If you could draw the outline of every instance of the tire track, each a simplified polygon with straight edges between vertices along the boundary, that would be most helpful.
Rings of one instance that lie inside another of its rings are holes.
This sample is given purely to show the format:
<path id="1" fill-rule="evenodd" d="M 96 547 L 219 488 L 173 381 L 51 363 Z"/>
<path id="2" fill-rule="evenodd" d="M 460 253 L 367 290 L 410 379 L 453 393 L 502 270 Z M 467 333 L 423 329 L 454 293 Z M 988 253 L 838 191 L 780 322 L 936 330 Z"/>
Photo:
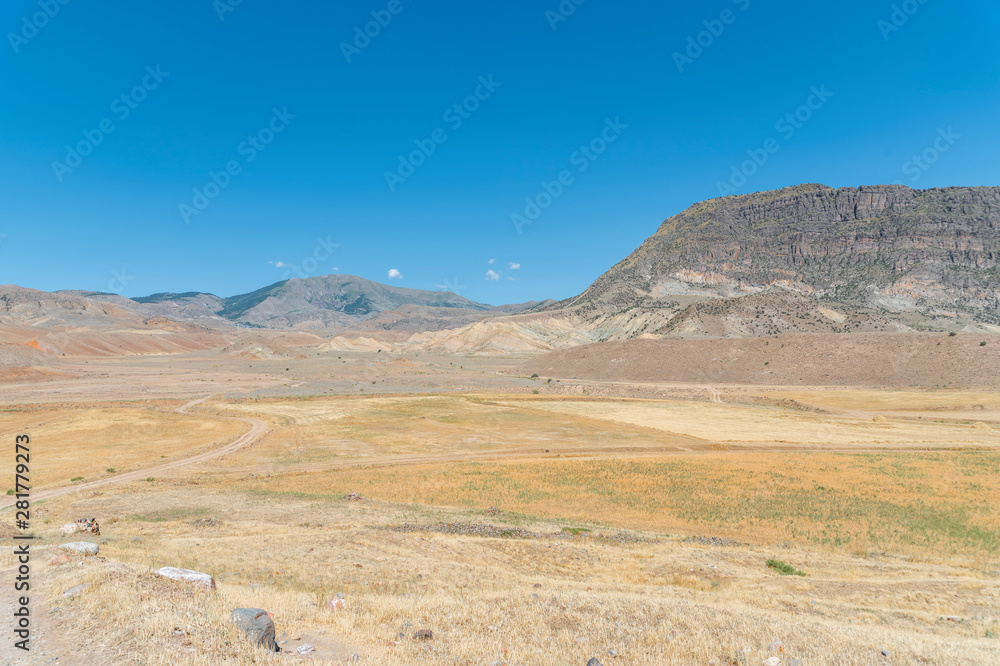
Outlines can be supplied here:
<path id="1" fill-rule="evenodd" d="M 204 453 L 146 468 L 86 483 L 40 491 L 31 493 L 31 500 L 35 502 L 117 484 L 143 480 L 151 476 L 194 464 L 207 461 L 235 451 L 254 442 L 267 432 L 268 426 L 264 421 L 252 418 L 236 417 L 215 417 L 218 418 L 241 421 L 250 424 L 250 430 L 229 444 Z M 190 402 L 176 409 L 177 413 L 186 414 L 187 410 L 208 400 L 211 396 L 206 396 Z M 16 499 L 4 497 L 0 502 L 0 513 L 14 506 Z"/>

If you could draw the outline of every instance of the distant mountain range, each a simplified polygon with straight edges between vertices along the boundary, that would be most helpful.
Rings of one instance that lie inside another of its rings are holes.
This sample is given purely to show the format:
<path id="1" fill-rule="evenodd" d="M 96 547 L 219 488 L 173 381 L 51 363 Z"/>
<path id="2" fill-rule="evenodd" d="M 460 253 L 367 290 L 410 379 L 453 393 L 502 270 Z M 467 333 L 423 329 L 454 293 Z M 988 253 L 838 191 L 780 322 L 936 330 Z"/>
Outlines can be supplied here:
<path id="1" fill-rule="evenodd" d="M 392 286 L 349 275 L 327 275 L 302 279 L 295 278 L 279 282 L 249 293 L 226 297 L 201 292 L 163 293 L 129 299 L 117 295 L 94 292 L 70 291 L 55 292 L 111 303 L 143 313 L 209 326 L 232 325 L 260 328 L 342 329 L 376 317 L 381 313 L 407 307 L 409 317 L 428 317 L 450 322 L 464 323 L 481 318 L 494 311 L 500 314 L 519 311 L 536 303 L 495 308 L 446 291 L 426 291 Z"/>
<path id="2" fill-rule="evenodd" d="M 599 342 L 645 338 L 740 338 L 786 333 L 840 333 L 919 330 L 1000 332 L 1000 188 L 981 187 L 916 190 L 897 185 L 834 189 L 820 185 L 804 185 L 785 189 L 704 201 L 663 222 L 654 235 L 575 298 L 492 307 L 449 292 L 406 289 L 341 274 L 283 281 L 247 294 L 225 297 L 200 292 L 159 294 L 131 299 L 113 294 L 79 291 L 43 292 L 11 286 L 0 287 L 0 342 L 32 341 L 41 328 L 55 333 L 46 338 L 51 349 L 75 349 L 61 331 L 88 332 L 87 348 L 135 350 L 212 347 L 238 329 L 314 332 L 316 336 L 282 338 L 327 345 L 331 349 L 433 350 L 446 352 L 527 353 Z M 111 344 L 94 331 L 117 334 L 141 337 Z"/>

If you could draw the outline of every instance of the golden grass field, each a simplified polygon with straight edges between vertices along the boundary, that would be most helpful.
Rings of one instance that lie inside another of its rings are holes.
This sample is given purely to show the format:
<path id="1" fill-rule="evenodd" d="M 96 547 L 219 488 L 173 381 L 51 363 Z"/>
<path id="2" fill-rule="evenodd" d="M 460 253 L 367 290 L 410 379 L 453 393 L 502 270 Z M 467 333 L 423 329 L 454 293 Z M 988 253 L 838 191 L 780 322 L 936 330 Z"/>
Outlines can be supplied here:
<path id="1" fill-rule="evenodd" d="M 250 605 L 272 611 L 285 650 L 309 642 L 311 663 L 346 663 L 355 653 L 370 664 L 584 665 L 591 656 L 609 664 L 761 664 L 781 640 L 781 659 L 798 658 L 805 664 L 1000 663 L 1000 423 L 1000 395 L 985 392 L 766 389 L 757 405 L 752 387 L 718 387 L 723 397 L 740 403 L 472 393 L 451 394 L 211 399 L 179 415 L 179 401 L 15 407 L 0 413 L 0 433 L 32 432 L 39 486 L 65 484 L 76 469 L 90 481 L 110 468 L 134 470 L 232 441 L 248 427 L 231 417 L 262 419 L 270 430 L 255 444 L 192 468 L 178 468 L 153 478 L 36 503 L 36 572 L 43 596 L 38 614 L 58 664 L 285 664 L 289 658 L 252 650 L 227 622 L 231 608 Z M 45 549 L 63 542 L 58 526 L 85 515 L 102 522 L 101 557 L 60 559 Z M 219 590 L 208 593 L 153 575 L 162 565 L 191 568 L 214 575 Z M 765 565 L 770 558 L 786 561 L 807 576 L 782 576 Z M 77 596 L 61 598 L 63 591 L 82 582 L 90 586 Z M 431 642 L 411 639 L 418 628 L 435 632 Z M 338 593 L 344 594 L 344 610 L 325 606 Z M 792 401 L 799 407 L 774 407 L 774 397 Z M 351 491 L 368 498 L 357 503 L 343 499 Z"/>
<path id="2" fill-rule="evenodd" d="M 84 482 L 148 466 L 152 463 L 172 460 L 211 448 L 219 443 L 233 439 L 246 428 L 238 422 L 174 413 L 172 404 L 153 406 L 98 405 L 93 407 L 34 407 L 28 410 L 6 408 L 0 411 L 0 436 L 5 441 L 13 441 L 15 434 L 27 431 L 37 444 L 34 452 L 37 460 L 44 462 L 33 468 L 33 488 L 38 490 L 68 484 L 78 477 Z"/>

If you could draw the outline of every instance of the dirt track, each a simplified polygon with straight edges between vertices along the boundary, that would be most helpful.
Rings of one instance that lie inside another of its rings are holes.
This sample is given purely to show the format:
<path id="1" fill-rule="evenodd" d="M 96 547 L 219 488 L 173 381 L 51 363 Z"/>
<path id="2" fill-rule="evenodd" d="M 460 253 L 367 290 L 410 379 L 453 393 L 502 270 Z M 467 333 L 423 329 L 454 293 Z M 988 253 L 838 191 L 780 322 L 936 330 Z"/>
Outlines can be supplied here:
<path id="1" fill-rule="evenodd" d="M 53 498 L 115 484 L 137 481 L 171 470 L 197 463 L 204 462 L 237 450 L 251 443 L 266 433 L 268 427 L 266 423 L 258 419 L 237 417 L 217 417 L 245 422 L 251 425 L 250 430 L 229 444 L 204 453 L 148 468 L 138 470 L 91 482 L 32 493 L 31 497 L 33 501 Z M 177 413 L 185 413 L 189 409 L 207 400 L 209 395 L 190 402 L 177 409 Z M 11 508 L 17 500 L 5 497 L 0 503 L 0 512 Z"/>

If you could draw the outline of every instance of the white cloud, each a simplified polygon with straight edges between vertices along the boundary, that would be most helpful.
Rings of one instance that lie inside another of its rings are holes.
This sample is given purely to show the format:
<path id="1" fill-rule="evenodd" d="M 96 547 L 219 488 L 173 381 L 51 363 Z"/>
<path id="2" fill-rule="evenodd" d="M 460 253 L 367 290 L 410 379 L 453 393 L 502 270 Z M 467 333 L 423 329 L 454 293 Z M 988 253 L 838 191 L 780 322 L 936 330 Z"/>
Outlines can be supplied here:
<path id="1" fill-rule="evenodd" d="M 521 264 L 514 262 L 510 262 L 508 267 L 512 270 L 517 270 L 521 268 Z"/>
<path id="2" fill-rule="evenodd" d="M 388 277 L 391 279 L 402 279 L 403 277 L 402 273 L 397 269 L 393 268 L 388 271 Z"/>
<path id="3" fill-rule="evenodd" d="M 488 264 L 493 264 L 497 261 L 496 260 L 495 258 L 488 260 Z"/>
<path id="4" fill-rule="evenodd" d="M 338 271 L 340 270 L 339 267 L 335 267 L 337 266 L 331 268 L 332 271 Z"/>
<path id="5" fill-rule="evenodd" d="M 485 275 L 485 279 L 489 281 L 498 281 L 500 278 L 500 274 L 495 271 L 491 269 L 487 271 Z"/>
<path id="6" fill-rule="evenodd" d="M 269 261 L 268 264 L 278 268 L 282 268 L 288 266 L 283 261 L 279 261 L 275 262 L 273 261 Z"/>

